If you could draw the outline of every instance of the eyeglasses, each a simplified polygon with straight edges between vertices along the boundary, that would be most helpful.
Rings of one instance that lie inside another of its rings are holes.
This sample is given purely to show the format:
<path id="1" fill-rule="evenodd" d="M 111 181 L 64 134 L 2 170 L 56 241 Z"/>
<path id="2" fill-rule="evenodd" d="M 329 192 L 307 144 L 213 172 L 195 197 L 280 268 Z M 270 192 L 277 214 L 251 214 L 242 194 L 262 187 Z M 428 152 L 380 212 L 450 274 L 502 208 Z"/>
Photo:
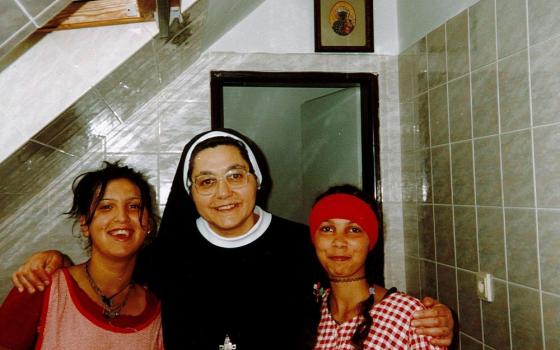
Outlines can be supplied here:
<path id="1" fill-rule="evenodd" d="M 228 185 L 232 189 L 236 189 L 241 188 L 247 185 L 249 176 L 253 175 L 243 168 L 235 168 L 228 171 L 222 176 L 218 176 L 211 174 L 205 174 L 197 176 L 194 180 L 193 184 L 199 194 L 204 196 L 208 195 L 212 195 L 216 193 L 218 188 L 218 182 L 223 179 Z"/>

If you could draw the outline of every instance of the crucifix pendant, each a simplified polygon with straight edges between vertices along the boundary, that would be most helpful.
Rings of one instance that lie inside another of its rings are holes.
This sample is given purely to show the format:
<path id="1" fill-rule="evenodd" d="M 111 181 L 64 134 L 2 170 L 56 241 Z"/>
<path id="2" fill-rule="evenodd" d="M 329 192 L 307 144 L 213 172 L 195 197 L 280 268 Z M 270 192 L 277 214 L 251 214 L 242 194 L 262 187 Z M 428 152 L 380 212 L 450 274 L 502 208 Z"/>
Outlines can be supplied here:
<path id="1" fill-rule="evenodd" d="M 219 345 L 219 350 L 236 350 L 237 348 L 236 344 L 231 343 L 230 339 L 228 335 L 226 335 L 223 345 Z"/>

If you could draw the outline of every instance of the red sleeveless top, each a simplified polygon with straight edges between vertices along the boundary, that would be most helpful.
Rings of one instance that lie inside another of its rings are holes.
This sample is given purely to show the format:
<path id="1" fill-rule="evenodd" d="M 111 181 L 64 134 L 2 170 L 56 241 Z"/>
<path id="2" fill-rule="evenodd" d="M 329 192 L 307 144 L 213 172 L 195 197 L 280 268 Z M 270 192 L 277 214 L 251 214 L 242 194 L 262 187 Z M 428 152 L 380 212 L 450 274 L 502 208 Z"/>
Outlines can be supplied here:
<path id="1" fill-rule="evenodd" d="M 121 327 L 100 321 L 98 317 L 93 316 L 83 306 L 77 296 L 76 286 L 70 282 L 72 278 L 67 269 L 62 269 L 53 274 L 51 283 L 45 295 L 39 327 L 39 336 L 35 349 L 77 349 L 81 348 L 106 350 L 115 349 L 163 349 L 163 342 L 160 307 L 158 303 L 156 310 L 145 322 L 134 327 Z"/>

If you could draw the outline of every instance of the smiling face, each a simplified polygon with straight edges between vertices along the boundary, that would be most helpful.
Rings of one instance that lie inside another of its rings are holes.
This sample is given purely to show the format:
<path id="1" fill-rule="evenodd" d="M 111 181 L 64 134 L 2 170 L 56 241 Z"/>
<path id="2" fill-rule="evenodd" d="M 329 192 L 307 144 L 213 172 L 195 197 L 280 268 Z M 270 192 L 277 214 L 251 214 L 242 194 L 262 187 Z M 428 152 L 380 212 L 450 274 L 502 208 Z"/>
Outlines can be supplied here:
<path id="1" fill-rule="evenodd" d="M 148 211 L 145 207 L 142 213 L 142 202 L 140 189 L 128 179 L 116 179 L 108 182 L 104 193 L 97 206 L 93 208 L 94 212 L 90 223 L 86 225 L 86 219 L 83 215 L 80 219 L 82 233 L 91 239 L 92 255 L 102 255 L 111 259 L 128 258 L 135 255 L 142 246 L 149 230 L 149 218 Z"/>
<path id="2" fill-rule="evenodd" d="M 257 216 L 253 213 L 256 201 L 257 186 L 256 177 L 250 174 L 246 185 L 242 187 L 233 189 L 222 179 L 218 180 L 216 192 L 208 195 L 201 195 L 195 188 L 191 189 L 192 198 L 199 214 L 208 222 L 213 231 L 225 237 L 233 237 L 245 234 L 253 227 L 257 220 Z M 249 170 L 250 166 L 242 156 L 238 148 L 231 145 L 220 145 L 215 147 L 203 149 L 194 156 L 191 181 L 202 175 L 212 175 L 219 178 L 232 169 L 242 169 Z"/>
<path id="3" fill-rule="evenodd" d="M 365 263 L 368 252 L 369 239 L 367 233 L 357 224 L 345 219 L 328 219 L 320 224 L 315 233 L 314 243 L 317 256 L 321 264 L 331 278 L 354 277 L 360 277 L 365 275 Z"/>

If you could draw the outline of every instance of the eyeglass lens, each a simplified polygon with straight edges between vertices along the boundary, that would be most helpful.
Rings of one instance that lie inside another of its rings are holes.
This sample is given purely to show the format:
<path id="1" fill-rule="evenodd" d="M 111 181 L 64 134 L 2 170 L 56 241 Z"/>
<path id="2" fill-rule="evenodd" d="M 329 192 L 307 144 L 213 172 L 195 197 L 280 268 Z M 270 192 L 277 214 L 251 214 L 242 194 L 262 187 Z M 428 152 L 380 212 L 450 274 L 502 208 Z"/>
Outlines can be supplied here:
<path id="1" fill-rule="evenodd" d="M 198 192 L 203 195 L 207 195 L 215 193 L 218 187 L 218 181 L 222 179 L 228 184 L 230 188 L 241 188 L 247 184 L 249 174 L 247 170 L 242 168 L 236 168 L 228 171 L 222 176 L 218 176 L 211 174 L 206 174 L 197 176 L 194 180 L 194 184 Z"/>

